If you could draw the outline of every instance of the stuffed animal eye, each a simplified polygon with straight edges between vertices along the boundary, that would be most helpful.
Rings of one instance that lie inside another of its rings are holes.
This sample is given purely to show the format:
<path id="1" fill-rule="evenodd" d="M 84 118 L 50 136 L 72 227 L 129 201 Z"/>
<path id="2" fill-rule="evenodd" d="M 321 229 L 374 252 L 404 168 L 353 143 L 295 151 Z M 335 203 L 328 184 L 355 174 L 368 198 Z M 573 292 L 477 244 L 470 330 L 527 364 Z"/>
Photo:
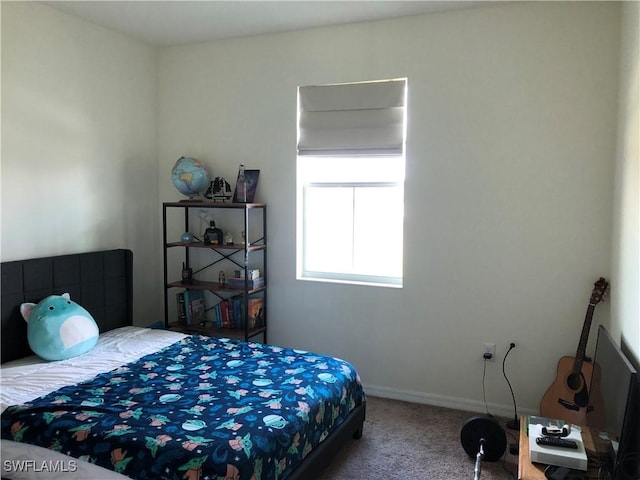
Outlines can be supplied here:
<path id="1" fill-rule="evenodd" d="M 55 307 L 54 306 L 50 306 L 47 308 L 51 311 L 55 309 Z"/>
<path id="2" fill-rule="evenodd" d="M 67 304 L 71 304 L 71 301 L 69 300 L 68 299 Z"/>

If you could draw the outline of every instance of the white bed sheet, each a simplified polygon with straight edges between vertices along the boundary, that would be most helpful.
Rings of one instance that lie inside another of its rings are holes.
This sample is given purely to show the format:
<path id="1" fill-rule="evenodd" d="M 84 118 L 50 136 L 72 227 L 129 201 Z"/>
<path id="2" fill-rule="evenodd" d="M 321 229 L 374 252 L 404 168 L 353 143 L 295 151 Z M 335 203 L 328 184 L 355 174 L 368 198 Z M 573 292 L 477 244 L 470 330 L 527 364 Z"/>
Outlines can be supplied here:
<path id="1" fill-rule="evenodd" d="M 72 385 L 88 379 L 100 373 L 110 371 L 119 366 L 136 360 L 143 356 L 161 349 L 183 338 L 184 334 L 162 330 L 133 327 L 122 327 L 100 335 L 98 342 L 90 352 L 81 356 L 57 362 L 45 362 L 35 355 L 4 364 L 0 370 L 0 412 L 9 406 L 29 401 L 68 385 Z M 78 460 L 48 449 L 23 443 L 1 440 L 0 445 L 2 460 L 2 477 L 18 480 L 39 479 L 51 480 L 56 479 L 74 479 L 121 480 L 127 478 L 116 473 L 83 461 Z"/>

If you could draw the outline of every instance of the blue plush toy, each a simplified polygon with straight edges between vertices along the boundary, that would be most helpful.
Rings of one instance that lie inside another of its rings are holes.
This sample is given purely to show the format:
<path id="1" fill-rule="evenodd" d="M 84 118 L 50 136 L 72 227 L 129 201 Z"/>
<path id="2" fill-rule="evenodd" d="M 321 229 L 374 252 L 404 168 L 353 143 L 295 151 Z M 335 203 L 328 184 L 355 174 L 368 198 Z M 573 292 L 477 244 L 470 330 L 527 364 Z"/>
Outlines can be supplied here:
<path id="1" fill-rule="evenodd" d="M 28 342 L 32 350 L 43 359 L 50 361 L 66 359 L 86 353 L 94 347 L 98 340 L 99 330 L 92 316 L 81 306 L 70 300 L 70 295 L 66 293 L 60 296 L 54 295 L 45 298 L 37 304 L 31 303 L 23 303 L 20 308 L 21 314 L 28 323 Z"/>

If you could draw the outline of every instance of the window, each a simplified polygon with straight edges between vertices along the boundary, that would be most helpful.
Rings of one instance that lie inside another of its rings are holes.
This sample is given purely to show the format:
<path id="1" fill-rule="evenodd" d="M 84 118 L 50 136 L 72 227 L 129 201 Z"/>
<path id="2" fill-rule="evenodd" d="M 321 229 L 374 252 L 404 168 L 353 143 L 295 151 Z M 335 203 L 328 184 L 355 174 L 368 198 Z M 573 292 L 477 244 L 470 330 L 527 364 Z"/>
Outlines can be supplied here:
<path id="1" fill-rule="evenodd" d="M 343 282 L 398 287 L 402 287 L 403 238 L 405 111 L 406 83 L 405 79 L 387 81 L 305 87 L 299 87 L 298 98 L 297 217 L 297 279 Z"/>

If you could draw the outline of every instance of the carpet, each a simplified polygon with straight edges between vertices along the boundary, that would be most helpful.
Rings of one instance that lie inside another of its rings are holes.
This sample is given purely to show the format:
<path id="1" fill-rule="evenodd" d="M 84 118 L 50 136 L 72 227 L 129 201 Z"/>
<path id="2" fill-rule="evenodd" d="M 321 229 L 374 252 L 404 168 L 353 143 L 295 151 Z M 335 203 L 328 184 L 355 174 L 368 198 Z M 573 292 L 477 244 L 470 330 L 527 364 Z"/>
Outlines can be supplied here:
<path id="1" fill-rule="evenodd" d="M 460 442 L 460 431 L 466 420 L 478 414 L 451 409 L 368 396 L 367 409 L 362 438 L 348 442 L 345 447 L 318 476 L 318 480 L 406 479 L 411 480 L 423 480 L 474 479 L 475 458 L 467 455 Z M 517 442 L 518 432 L 505 428 L 505 419 L 499 419 L 507 435 L 507 449 L 503 458 L 496 462 L 482 462 L 480 479 L 489 480 L 512 480 L 517 472 L 517 457 L 509 453 L 509 444 Z"/>

